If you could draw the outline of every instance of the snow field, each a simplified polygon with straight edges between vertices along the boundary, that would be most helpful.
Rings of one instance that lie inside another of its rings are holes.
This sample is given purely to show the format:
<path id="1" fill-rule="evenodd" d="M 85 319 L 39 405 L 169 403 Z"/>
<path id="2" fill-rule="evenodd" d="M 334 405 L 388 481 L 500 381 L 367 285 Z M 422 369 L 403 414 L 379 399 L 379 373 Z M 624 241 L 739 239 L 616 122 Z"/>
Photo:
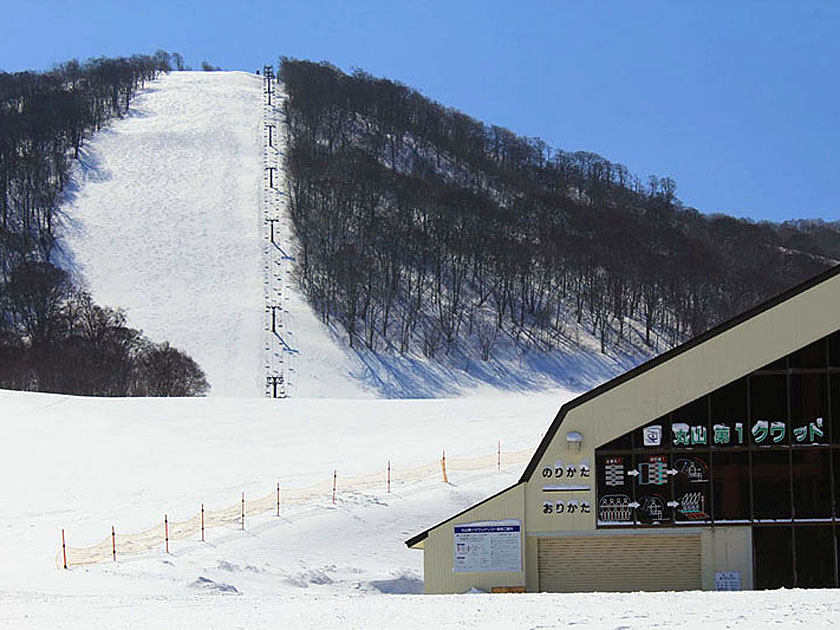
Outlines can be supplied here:
<path id="1" fill-rule="evenodd" d="M 423 553 L 405 548 L 405 539 L 516 481 L 523 466 L 455 473 L 445 485 L 437 477 L 411 484 L 399 483 L 399 469 L 436 462 L 442 449 L 452 458 L 488 454 L 499 439 L 506 451 L 535 446 L 569 392 L 534 395 L 503 395 L 423 401 L 222 399 L 99 399 L 0 391 L 0 416 L 8 428 L 0 459 L 0 474 L 6 482 L 0 516 L 0 628 L 152 627 L 200 628 L 372 628 L 463 627 L 524 628 L 682 627 L 703 628 L 830 627 L 840 616 L 840 598 L 837 590 L 730 593 L 650 593 L 632 594 L 420 596 Z M 170 555 L 162 553 L 162 516 L 182 520 L 194 514 L 201 500 L 211 509 L 234 505 L 243 489 L 252 498 L 269 493 L 279 479 L 288 488 L 329 480 L 334 468 L 349 477 L 381 470 L 388 458 L 394 463 L 394 490 L 341 491 L 334 507 L 326 493 L 320 500 L 284 509 L 281 519 L 270 514 L 248 519 L 244 533 L 236 525 L 208 530 L 208 541 L 173 541 Z M 64 571 L 54 568 L 61 526 L 67 528 L 69 546 L 98 543 L 115 523 L 118 532 L 139 532 L 157 524 L 161 527 L 161 549 L 144 555 Z"/>
<path id="2" fill-rule="evenodd" d="M 0 564 L 0 581 L 6 588 L 39 585 L 63 591 L 67 581 L 54 567 L 61 527 L 66 528 L 68 547 L 83 547 L 100 542 L 115 524 L 118 534 L 141 532 L 162 523 L 164 512 L 175 522 L 196 515 L 201 501 L 211 510 L 235 505 L 242 491 L 252 498 L 268 495 L 279 481 L 287 489 L 330 480 L 334 469 L 338 469 L 340 505 L 380 503 L 382 491 L 343 493 L 340 479 L 382 471 L 388 459 L 392 461 L 395 500 L 400 492 L 429 484 L 432 489 L 448 488 L 435 476 L 431 481 L 405 486 L 400 483 L 400 470 L 437 462 L 443 449 L 453 458 L 491 454 L 500 439 L 505 452 L 533 447 L 566 394 L 424 401 L 326 400 L 208 399 L 97 399 L 0 391 L 0 416 L 9 428 L 0 463 L 0 475 L 10 483 L 0 514 L 0 545 L 5 561 Z M 465 503 L 448 504 L 428 514 L 422 509 L 389 548 L 400 560 L 379 562 L 377 577 L 403 567 L 418 573 L 422 554 L 404 548 L 403 539 L 484 495 L 481 491 L 469 494 Z M 516 477 L 506 473 L 491 484 L 491 491 L 512 482 Z M 298 547 L 285 559 L 307 560 Z M 452 475 L 454 481 L 476 475 L 467 472 Z M 210 530 L 208 540 L 218 540 L 219 534 Z M 322 507 L 333 510 L 325 494 Z M 396 511 L 410 509 L 408 499 Z M 306 512 L 312 504 L 294 507 Z M 109 569 L 90 567 L 97 574 Z"/>

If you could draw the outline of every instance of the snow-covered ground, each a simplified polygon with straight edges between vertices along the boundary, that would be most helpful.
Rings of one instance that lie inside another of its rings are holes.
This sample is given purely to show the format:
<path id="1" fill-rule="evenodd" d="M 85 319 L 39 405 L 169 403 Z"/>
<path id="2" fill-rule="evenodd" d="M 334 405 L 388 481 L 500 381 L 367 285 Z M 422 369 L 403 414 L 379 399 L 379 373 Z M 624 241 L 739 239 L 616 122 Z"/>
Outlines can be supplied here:
<path id="1" fill-rule="evenodd" d="M 557 409 L 572 394 L 562 391 L 532 395 L 502 395 L 426 401 L 312 400 L 209 399 L 96 399 L 0 391 L 0 415 L 4 428 L 0 475 L 5 482 L 0 512 L 0 628 L 258 628 L 397 628 L 436 627 L 549 628 L 750 627 L 829 627 L 840 618 L 840 595 L 837 590 L 741 593 L 577 594 L 427 596 L 415 594 L 422 589 L 422 552 L 406 549 L 403 540 L 517 480 L 522 466 L 452 473 L 449 486 L 434 477 L 418 482 L 400 483 L 399 469 L 434 462 L 445 447 L 448 459 L 491 453 L 499 439 L 506 451 L 535 446 Z M 164 513 L 177 520 L 193 515 L 202 500 L 211 509 L 235 504 L 243 489 L 249 497 L 270 493 L 277 480 L 290 488 L 328 479 L 335 467 L 340 477 L 381 471 L 388 458 L 394 464 L 394 490 L 340 491 L 334 507 L 328 497 L 284 510 L 281 519 L 269 514 L 248 519 L 244 533 L 234 526 L 209 530 L 206 544 L 196 539 L 174 542 L 169 556 L 160 549 L 147 554 L 63 571 L 55 567 L 61 527 L 66 528 L 69 546 L 84 546 L 106 538 L 112 524 L 123 534 L 159 525 Z"/>

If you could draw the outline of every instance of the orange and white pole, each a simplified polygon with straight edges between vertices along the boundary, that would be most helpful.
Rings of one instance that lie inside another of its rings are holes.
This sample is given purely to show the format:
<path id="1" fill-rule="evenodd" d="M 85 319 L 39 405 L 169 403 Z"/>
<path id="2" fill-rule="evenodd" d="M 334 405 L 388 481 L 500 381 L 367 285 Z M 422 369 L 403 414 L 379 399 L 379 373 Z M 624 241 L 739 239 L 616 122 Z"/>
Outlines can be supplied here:
<path id="1" fill-rule="evenodd" d="M 448 479 L 446 467 L 446 458 L 445 451 L 444 449 L 441 461 L 442 473 L 443 481 L 444 483 L 448 483 Z"/>
<path id="2" fill-rule="evenodd" d="M 63 568 L 68 570 L 68 568 L 65 539 L 65 531 L 62 527 L 61 534 L 62 547 L 63 561 Z"/>

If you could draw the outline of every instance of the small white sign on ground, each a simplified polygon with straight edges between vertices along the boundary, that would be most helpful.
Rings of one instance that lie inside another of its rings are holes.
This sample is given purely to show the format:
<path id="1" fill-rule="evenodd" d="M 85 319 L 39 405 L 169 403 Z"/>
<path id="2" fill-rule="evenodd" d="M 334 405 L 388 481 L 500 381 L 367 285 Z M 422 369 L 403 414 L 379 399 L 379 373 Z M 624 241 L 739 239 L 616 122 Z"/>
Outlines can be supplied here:
<path id="1" fill-rule="evenodd" d="M 454 526 L 454 543 L 453 572 L 521 572 L 521 521 L 512 519 L 499 521 L 485 521 L 461 524 Z"/>

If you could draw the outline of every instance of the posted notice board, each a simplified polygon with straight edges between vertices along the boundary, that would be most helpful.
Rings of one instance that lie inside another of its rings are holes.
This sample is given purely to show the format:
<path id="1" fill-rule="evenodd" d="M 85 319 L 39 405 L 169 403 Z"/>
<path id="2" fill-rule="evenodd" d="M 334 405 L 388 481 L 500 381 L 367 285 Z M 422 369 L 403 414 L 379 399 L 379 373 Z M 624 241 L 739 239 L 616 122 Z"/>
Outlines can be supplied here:
<path id="1" fill-rule="evenodd" d="M 520 572 L 522 563 L 521 534 L 521 522 L 517 520 L 506 520 L 502 521 L 486 521 L 462 524 L 454 526 L 454 555 L 453 568 L 454 572 Z"/>

